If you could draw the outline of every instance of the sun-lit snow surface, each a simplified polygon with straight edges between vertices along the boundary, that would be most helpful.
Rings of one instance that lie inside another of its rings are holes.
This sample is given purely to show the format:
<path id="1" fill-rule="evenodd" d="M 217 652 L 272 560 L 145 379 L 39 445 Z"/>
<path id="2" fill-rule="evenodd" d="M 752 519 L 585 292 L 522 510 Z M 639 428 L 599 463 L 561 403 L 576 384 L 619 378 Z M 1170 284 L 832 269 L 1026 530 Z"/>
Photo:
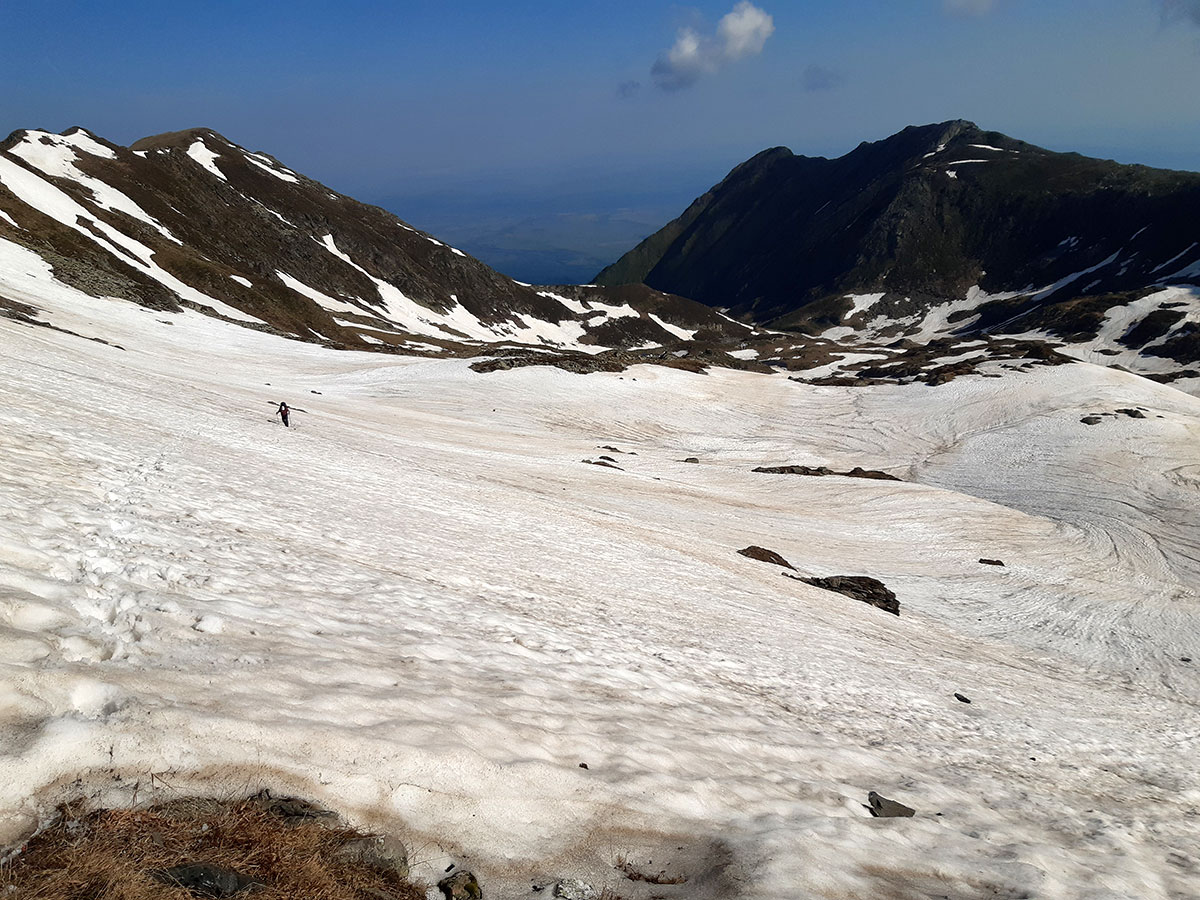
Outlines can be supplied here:
<path id="1" fill-rule="evenodd" d="M 1200 575 L 1200 400 L 1127 374 L 1082 364 L 928 387 L 812 388 L 777 377 L 717 370 L 706 376 L 650 367 L 583 377 L 544 367 L 478 376 L 465 363 L 339 353 L 238 328 L 192 312 L 170 315 L 41 285 L 43 316 L 54 324 L 125 348 L 0 320 L 0 836 L 12 840 L 81 782 L 111 802 L 193 791 L 293 790 L 410 837 L 418 872 L 433 879 L 453 860 L 476 870 L 491 897 L 532 897 L 530 883 L 573 874 L 635 898 L 649 895 L 612 868 L 619 858 L 690 879 L 667 896 L 774 898 L 919 897 L 1186 898 L 1200 885 L 1198 676 L 1197 579 Z M 776 549 L 806 574 L 873 574 L 899 593 L 902 618 L 802 584 L 733 552 L 750 543 Z M 888 468 L 910 483 L 752 474 L 753 466 L 788 462 Z M 917 807 L 915 819 L 871 820 L 862 807 L 869 789 Z M 1149 417 L 1080 425 L 1081 414 L 1140 405 Z M 624 472 L 579 464 L 605 443 L 638 455 L 614 454 Z M 270 418 L 279 398 L 305 409 L 287 431 Z"/>

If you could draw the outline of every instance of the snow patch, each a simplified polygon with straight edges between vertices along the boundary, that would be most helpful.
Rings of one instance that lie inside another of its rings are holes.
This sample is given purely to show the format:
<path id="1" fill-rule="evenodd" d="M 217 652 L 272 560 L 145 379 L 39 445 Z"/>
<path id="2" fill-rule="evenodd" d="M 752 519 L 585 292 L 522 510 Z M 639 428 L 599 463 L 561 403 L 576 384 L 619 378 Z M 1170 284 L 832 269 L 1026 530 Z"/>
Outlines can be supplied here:
<path id="1" fill-rule="evenodd" d="M 210 150 L 202 139 L 197 139 L 188 148 L 187 155 L 212 174 L 224 181 L 228 179 L 215 164 L 215 160 L 219 159 L 220 155 Z"/>
<path id="2" fill-rule="evenodd" d="M 75 165 L 79 160 L 76 150 L 107 158 L 114 158 L 115 154 L 80 131 L 66 137 L 42 132 L 30 132 L 16 145 L 8 151 L 46 175 L 72 181 L 85 187 L 91 195 L 93 203 L 103 209 L 124 213 L 152 227 L 176 244 L 183 244 L 170 231 L 125 194 L 104 182 L 85 173 Z M 97 148 L 104 153 L 92 152 Z"/>
<path id="3" fill-rule="evenodd" d="M 650 313 L 648 317 L 666 331 L 681 340 L 689 341 L 693 339 L 698 329 L 690 330 L 674 325 L 665 321 L 657 315 Z"/>
<path id="4" fill-rule="evenodd" d="M 257 154 L 247 153 L 244 156 L 246 161 L 282 181 L 296 184 L 299 180 L 297 176 L 289 170 L 281 168 L 277 168 L 268 158 Z"/>

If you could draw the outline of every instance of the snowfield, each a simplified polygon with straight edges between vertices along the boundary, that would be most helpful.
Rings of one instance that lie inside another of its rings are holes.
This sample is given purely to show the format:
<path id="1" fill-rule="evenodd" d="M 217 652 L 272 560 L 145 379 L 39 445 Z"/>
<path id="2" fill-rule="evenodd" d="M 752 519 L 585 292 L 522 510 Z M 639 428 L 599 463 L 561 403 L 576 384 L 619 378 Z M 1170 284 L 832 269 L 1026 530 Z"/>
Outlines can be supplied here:
<path id="1" fill-rule="evenodd" d="M 633 898 L 1192 898 L 1200 894 L 1200 598 L 1200 399 L 1129 374 L 1082 363 L 937 386 L 811 387 L 776 376 L 714 370 L 708 376 L 652 367 L 583 377 L 540 366 L 479 376 L 463 362 L 326 351 L 191 313 L 165 314 L 64 289 L 43 294 L 44 318 L 83 337 L 0 319 L 0 842 L 18 841 L 72 795 L 121 804 L 192 792 L 294 791 L 409 840 L 417 874 L 434 881 L 451 861 L 477 872 L 488 898 L 536 897 L 530 887 L 573 876 Z M 753 543 L 783 554 L 803 575 L 873 575 L 898 593 L 901 617 L 781 576 L 781 569 L 735 553 Z M 906 482 L 753 474 L 752 467 L 787 463 L 887 469 Z M 915 807 L 913 819 L 872 819 L 864 807 L 869 790 Z M 614 867 L 621 861 L 688 880 L 676 886 L 631 882 Z M 285 431 L 268 404 L 281 399 L 303 409 Z M 1146 410 L 1084 426 L 1080 417 L 1126 407 Z M 608 454 L 622 470 L 581 463 Z"/>

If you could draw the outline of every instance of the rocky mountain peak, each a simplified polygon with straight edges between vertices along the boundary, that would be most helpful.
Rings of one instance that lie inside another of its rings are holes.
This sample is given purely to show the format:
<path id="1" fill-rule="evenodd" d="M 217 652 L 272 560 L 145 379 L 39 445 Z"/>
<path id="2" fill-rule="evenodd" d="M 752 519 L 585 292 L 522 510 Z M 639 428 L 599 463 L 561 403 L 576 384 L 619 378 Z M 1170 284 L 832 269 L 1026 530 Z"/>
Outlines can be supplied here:
<path id="1" fill-rule="evenodd" d="M 168 313 L 189 309 L 249 327 L 336 347 L 409 352 L 462 352 L 495 342 L 583 353 L 660 347 L 705 335 L 746 334 L 751 330 L 700 304 L 647 289 L 610 299 L 607 289 L 592 289 L 579 299 L 517 282 L 380 208 L 362 204 L 301 175 L 267 153 L 247 150 L 210 128 L 194 128 L 146 137 L 125 149 L 78 127 L 63 132 L 17 131 L 0 148 L 0 249 L 47 283 L 38 290 L 73 289 L 95 297 L 125 300 Z M 35 314 L 39 292 L 5 288 L 7 273 L 0 269 L 0 313 Z"/>
<path id="2" fill-rule="evenodd" d="M 1104 347 L 1124 339 L 1133 350 L 1184 365 L 1200 360 L 1200 304 L 1160 290 L 1200 283 L 1200 174 L 1160 170 L 1047 150 L 961 120 L 909 127 L 883 140 L 865 143 L 838 159 L 798 156 L 774 147 L 739 166 L 674 220 L 596 276 L 597 284 L 613 285 L 635 281 L 730 311 L 742 320 L 818 335 L 916 337 L 1039 330 Z M 1120 310 L 1154 295 L 1170 305 L 1147 301 L 1129 314 Z"/>

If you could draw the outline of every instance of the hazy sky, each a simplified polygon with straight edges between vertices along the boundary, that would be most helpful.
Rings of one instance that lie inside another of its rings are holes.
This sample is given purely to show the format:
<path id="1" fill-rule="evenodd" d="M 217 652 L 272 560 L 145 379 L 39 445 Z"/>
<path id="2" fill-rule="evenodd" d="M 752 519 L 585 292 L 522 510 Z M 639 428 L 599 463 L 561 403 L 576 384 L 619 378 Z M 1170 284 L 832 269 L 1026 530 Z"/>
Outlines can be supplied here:
<path id="1" fill-rule="evenodd" d="M 774 144 L 812 155 L 836 155 L 909 125 L 962 118 L 1037 144 L 1155 165 L 1200 169 L 1200 0 L 733 0 L 679 4 L 624 0 L 548 2 L 252 2 L 0 0 L 0 132 L 35 126 L 59 131 L 77 123 L 122 144 L 152 133 L 204 125 L 360 199 L 386 206 L 420 227 L 436 231 L 519 278 L 558 270 L 585 277 L 672 216 L 740 161 Z"/>

